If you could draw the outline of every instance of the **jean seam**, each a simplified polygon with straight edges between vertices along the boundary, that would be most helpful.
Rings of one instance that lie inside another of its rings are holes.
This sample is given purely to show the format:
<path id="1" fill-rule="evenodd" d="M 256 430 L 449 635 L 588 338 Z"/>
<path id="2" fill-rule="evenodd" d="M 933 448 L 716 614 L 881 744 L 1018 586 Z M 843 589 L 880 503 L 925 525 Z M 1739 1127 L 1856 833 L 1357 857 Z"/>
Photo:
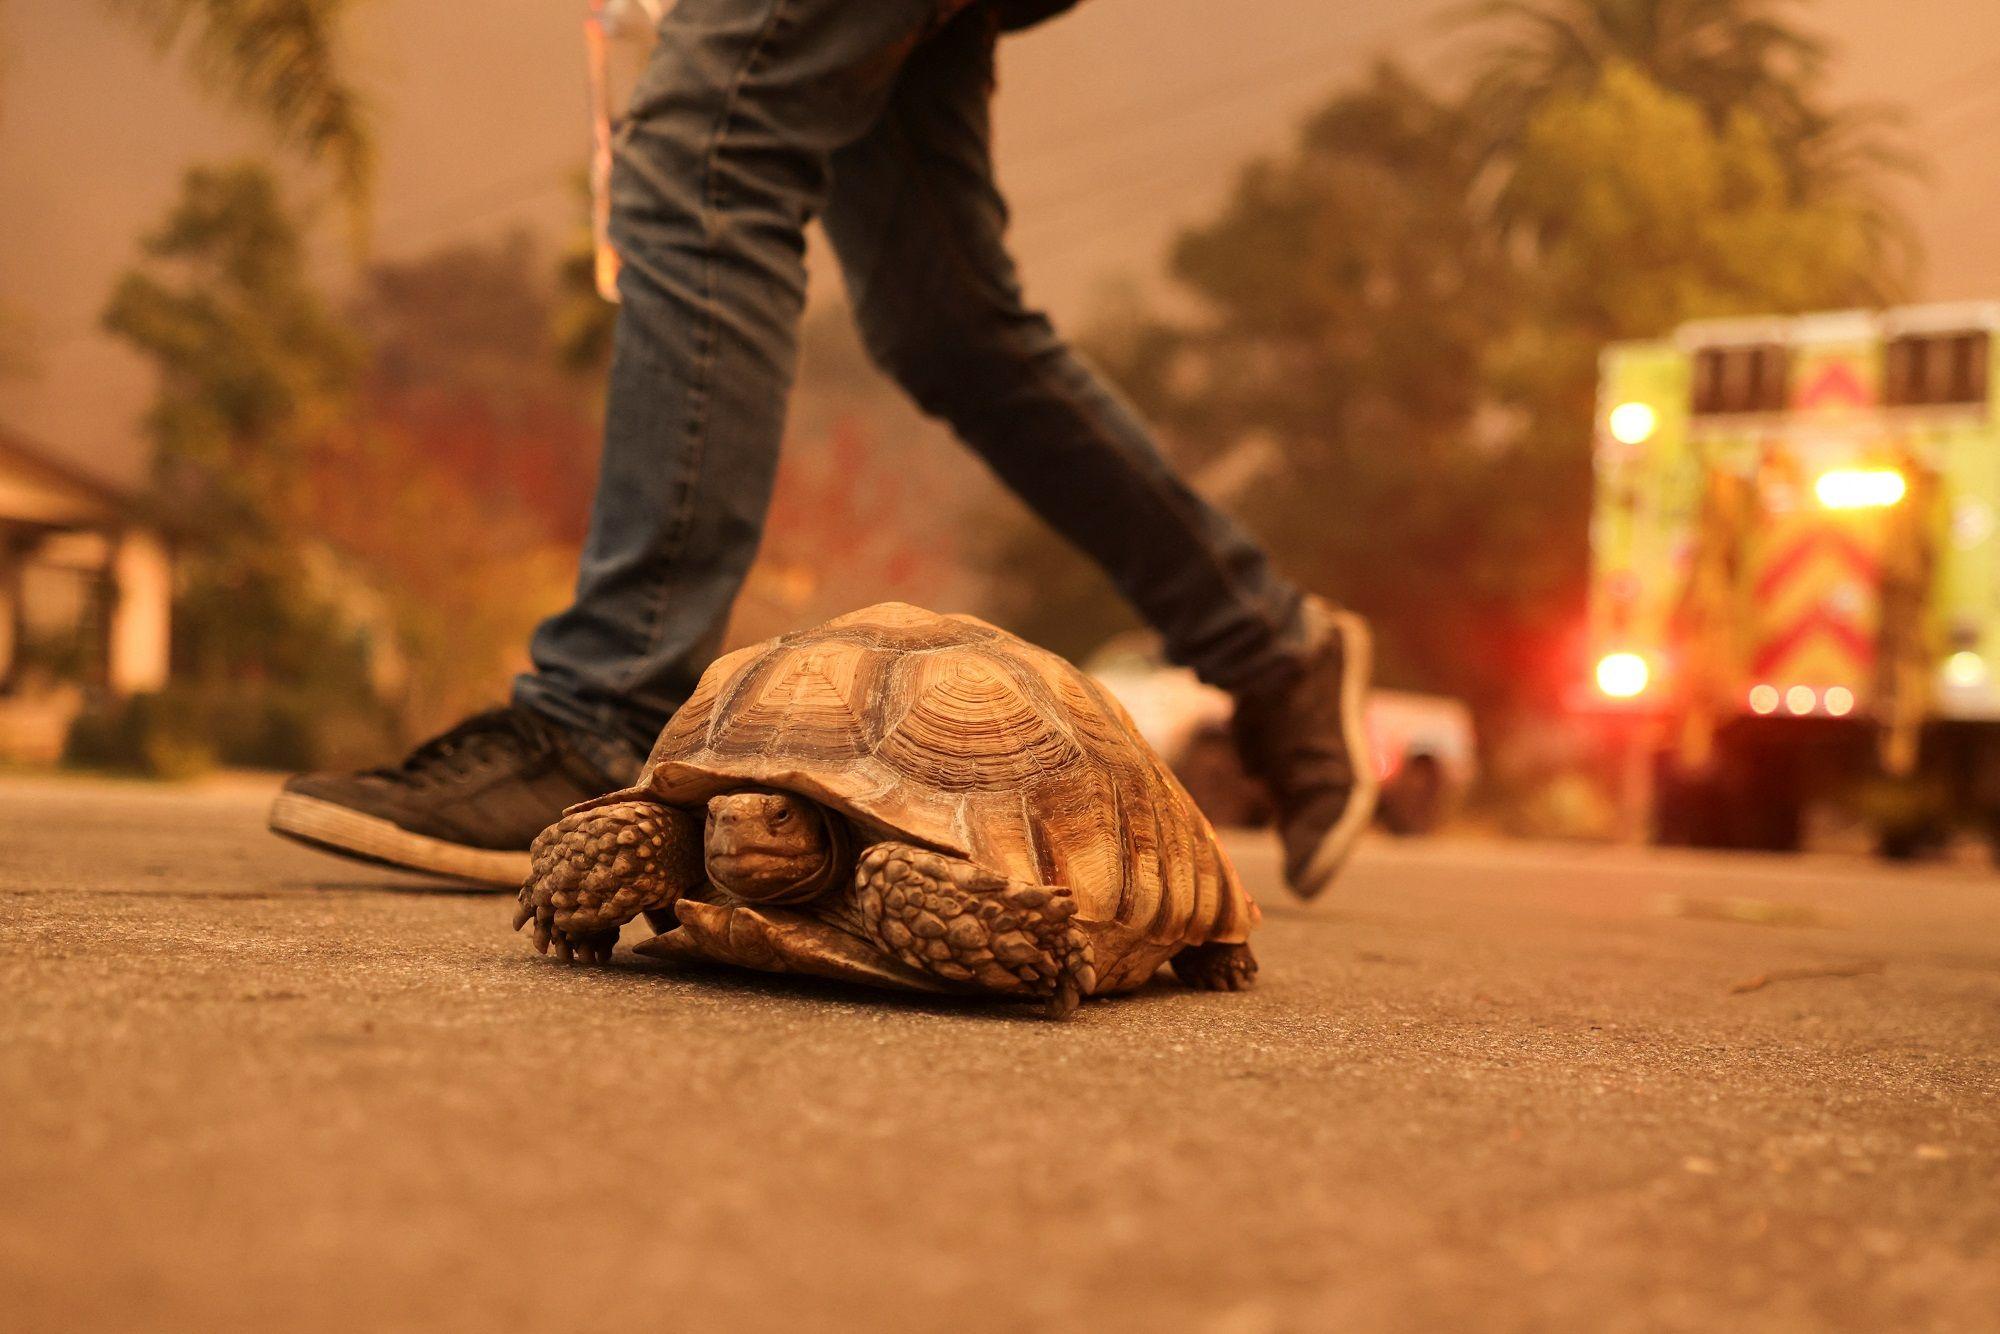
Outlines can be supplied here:
<path id="1" fill-rule="evenodd" d="M 774 0 L 770 13 L 735 70 L 703 152 L 698 218 L 704 245 L 701 259 L 703 314 L 695 371 L 689 386 L 688 461 L 680 476 L 683 494 L 660 558 L 668 573 L 660 581 L 646 633 L 644 653 L 629 674 L 622 689 L 629 693 L 648 675 L 650 660 L 657 653 L 673 582 L 671 568 L 680 558 L 691 531 L 700 471 L 705 463 L 710 390 L 719 340 L 720 313 L 715 281 L 717 236 L 714 220 L 720 209 L 716 165 L 732 123 L 743 86 L 788 11 L 791 0 Z"/>

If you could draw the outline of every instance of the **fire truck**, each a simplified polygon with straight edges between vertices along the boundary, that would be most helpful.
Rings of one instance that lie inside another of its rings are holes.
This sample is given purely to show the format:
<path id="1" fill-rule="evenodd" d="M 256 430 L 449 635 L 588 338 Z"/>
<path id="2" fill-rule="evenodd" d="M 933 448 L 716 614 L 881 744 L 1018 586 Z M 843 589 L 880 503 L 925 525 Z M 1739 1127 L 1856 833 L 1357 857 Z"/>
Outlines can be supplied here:
<path id="1" fill-rule="evenodd" d="M 1595 437 L 1589 630 L 1592 698 L 1644 757 L 1652 831 L 1660 841 L 1783 849 L 1798 846 L 1802 815 L 1813 802 L 1838 800 L 1873 823 L 1881 852 L 1907 856 L 1966 821 L 2000 837 L 2000 569 L 2000 426 L 1992 396 L 1999 302 L 1688 324 L 1663 341 L 1615 344 L 1602 353 Z"/>

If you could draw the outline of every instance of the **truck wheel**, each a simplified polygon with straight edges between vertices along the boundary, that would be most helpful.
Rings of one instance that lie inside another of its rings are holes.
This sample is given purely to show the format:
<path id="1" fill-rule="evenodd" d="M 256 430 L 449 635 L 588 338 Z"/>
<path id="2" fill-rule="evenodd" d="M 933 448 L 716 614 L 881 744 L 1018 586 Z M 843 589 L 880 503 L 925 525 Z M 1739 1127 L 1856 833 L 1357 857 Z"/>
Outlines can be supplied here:
<path id="1" fill-rule="evenodd" d="M 1656 768 L 1653 841 L 1659 845 L 1701 848 L 1723 848 L 1732 845 L 1727 826 L 1727 799 L 1713 773 L 1691 773 L 1680 768 L 1670 757 L 1662 756 Z"/>
<path id="2" fill-rule="evenodd" d="M 1773 780 L 1761 792 L 1755 786 L 1744 793 L 1736 804 L 1736 846 L 1753 851 L 1776 852 L 1798 852 L 1803 844 L 1804 810 L 1794 784 Z"/>
<path id="3" fill-rule="evenodd" d="M 1445 804 L 1444 779 L 1441 767 L 1433 756 L 1416 756 L 1409 759 L 1382 789 L 1379 799 L 1379 817 L 1385 829 L 1398 836 L 1418 836 L 1434 831 L 1442 819 Z"/>
<path id="4" fill-rule="evenodd" d="M 1926 841 L 1925 832 L 1921 826 L 1905 825 L 1887 825 L 1876 830 L 1876 854 L 1882 859 L 1892 861 L 1912 861 L 1923 852 Z"/>
<path id="5" fill-rule="evenodd" d="M 1886 823 L 1878 826 L 1876 833 L 1876 853 L 1883 859 L 1893 861 L 1908 861 L 1939 851 L 1949 840 L 1949 829 L 1935 819 Z"/>

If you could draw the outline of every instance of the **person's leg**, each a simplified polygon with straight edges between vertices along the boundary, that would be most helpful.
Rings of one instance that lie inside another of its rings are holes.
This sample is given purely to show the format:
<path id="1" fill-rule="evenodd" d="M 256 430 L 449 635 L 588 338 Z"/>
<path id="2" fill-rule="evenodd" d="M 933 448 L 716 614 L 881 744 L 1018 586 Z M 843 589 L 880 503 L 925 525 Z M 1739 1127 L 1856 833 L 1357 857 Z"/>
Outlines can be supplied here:
<path id="1" fill-rule="evenodd" d="M 805 284 L 803 230 L 827 193 L 829 156 L 877 120 L 901 60 L 933 23 L 946 0 L 681 0 L 670 12 L 618 138 L 613 179 L 612 237 L 623 263 L 599 489 L 572 605 L 540 626 L 532 643 L 533 671 L 517 679 L 514 701 L 560 722 L 646 748 L 718 649 L 729 612 L 759 543 L 773 483 Z"/>
<path id="2" fill-rule="evenodd" d="M 1008 212 L 991 174 L 988 105 L 993 78 L 994 24 L 982 8 L 962 15 L 907 62 L 885 115 L 869 135 L 836 155 L 825 224 L 837 250 L 864 340 L 875 358 L 930 413 L 945 420 L 1040 517 L 1104 568 L 1122 595 L 1161 633 L 1170 656 L 1226 690 L 1251 689 L 1294 671 L 1305 650 L 1300 591 L 1276 572 L 1259 544 L 1189 488 L 1162 455 L 1136 413 L 1060 338 L 1045 315 L 1027 304 L 1004 240 Z"/>
<path id="3" fill-rule="evenodd" d="M 779 445 L 803 285 L 803 229 L 826 195 L 830 155 L 878 119 L 898 66 L 952 0 L 678 0 L 618 141 L 613 234 L 625 264 L 600 487 L 574 605 L 542 626 L 533 643 L 535 670 L 517 681 L 514 707 L 483 713 L 422 744 L 395 766 L 358 773 L 295 776 L 272 804 L 272 830 L 335 852 L 488 883 L 521 883 L 532 839 L 568 806 L 623 785 L 711 656 L 759 539 Z"/>
<path id="4" fill-rule="evenodd" d="M 1237 696 L 1239 736 L 1247 763 L 1275 789 L 1291 884 L 1308 896 L 1329 884 L 1370 815 L 1374 790 L 1360 712 L 1369 667 L 1367 633 L 1359 618 L 1325 609 L 1276 572 L 1259 544 L 1190 489 L 1163 457 L 1139 417 L 1060 339 L 1045 316 L 1026 303 L 1004 236 L 1008 214 L 992 173 L 988 109 L 994 74 L 994 22 L 984 6 L 963 15 L 904 64 L 885 115 L 869 134 L 837 154 L 825 219 L 870 353 L 927 411 L 945 420 L 1041 518 L 1102 566 L 1120 591 L 1162 635 L 1169 656 Z"/>

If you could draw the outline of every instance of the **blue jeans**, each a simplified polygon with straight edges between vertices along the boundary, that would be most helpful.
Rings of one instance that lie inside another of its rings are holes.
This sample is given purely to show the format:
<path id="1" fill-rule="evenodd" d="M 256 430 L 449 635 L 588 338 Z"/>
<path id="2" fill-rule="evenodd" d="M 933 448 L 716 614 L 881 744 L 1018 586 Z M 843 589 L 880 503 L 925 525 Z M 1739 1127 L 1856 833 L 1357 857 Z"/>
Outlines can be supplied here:
<path id="1" fill-rule="evenodd" d="M 669 13 L 620 135 L 613 178 L 613 240 L 624 261 L 599 488 L 573 605 L 540 625 L 515 701 L 574 727 L 647 747 L 720 648 L 728 614 L 757 550 L 773 486 L 805 289 L 805 226 L 821 216 L 838 256 L 866 346 L 924 410 L 946 421 L 1039 516 L 1096 561 L 1163 637 L 1168 655 L 1224 689 L 1251 690 L 1293 671 L 1304 652 L 1300 591 L 1275 573 L 1262 549 L 1176 476 L 1139 420 L 1025 301 L 1004 237 L 1008 213 L 993 176 L 989 128 L 997 22 L 985 4 L 948 0 L 681 0 Z"/>

